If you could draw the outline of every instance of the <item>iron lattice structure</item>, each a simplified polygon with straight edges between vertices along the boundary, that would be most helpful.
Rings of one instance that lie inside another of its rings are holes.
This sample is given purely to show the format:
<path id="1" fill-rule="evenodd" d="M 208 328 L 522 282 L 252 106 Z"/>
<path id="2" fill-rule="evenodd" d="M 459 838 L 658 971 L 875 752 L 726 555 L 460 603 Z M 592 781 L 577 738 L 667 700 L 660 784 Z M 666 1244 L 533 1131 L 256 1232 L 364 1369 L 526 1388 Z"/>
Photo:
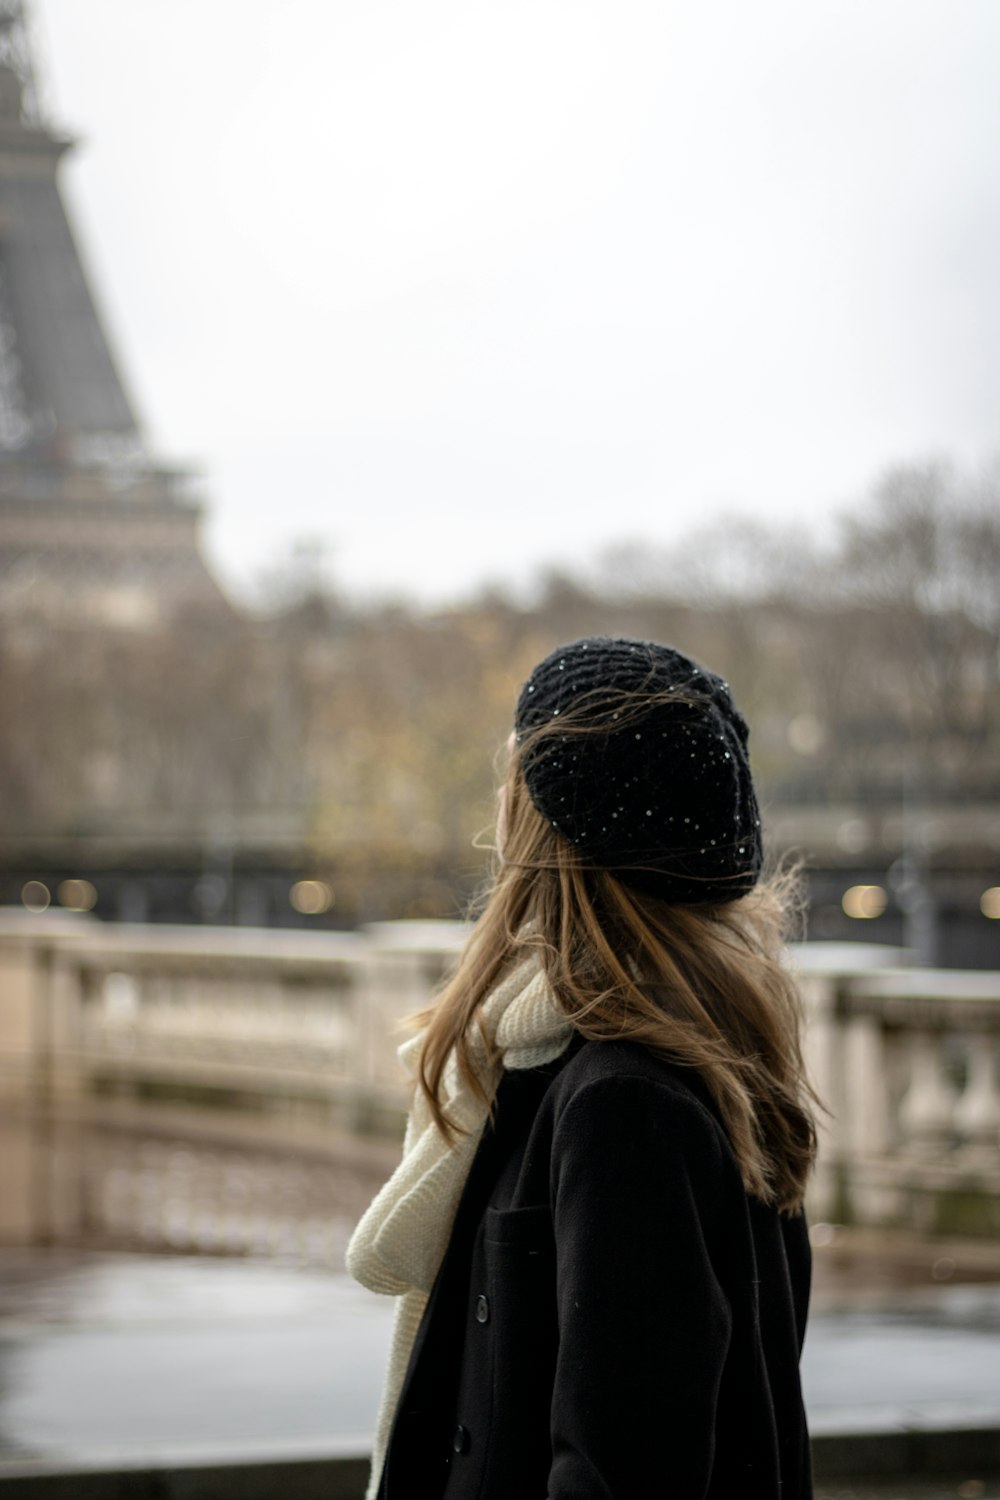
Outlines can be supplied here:
<path id="1" fill-rule="evenodd" d="M 52 128 L 42 109 L 31 36 L 31 8 L 24 0 L 0 0 L 0 618 L 10 624 L 28 617 L 119 620 L 150 625 L 192 605 L 217 609 L 222 599 L 201 558 L 197 540 L 198 508 L 186 498 L 185 477 L 154 464 L 92 293 L 59 188 L 59 165 L 74 141 Z"/>
<path id="2" fill-rule="evenodd" d="M 22 0 L 0 0 L 0 68 L 13 75 L 20 83 L 20 112 L 25 123 L 38 126 L 42 124 L 43 112 L 30 30 L 30 15 Z"/>

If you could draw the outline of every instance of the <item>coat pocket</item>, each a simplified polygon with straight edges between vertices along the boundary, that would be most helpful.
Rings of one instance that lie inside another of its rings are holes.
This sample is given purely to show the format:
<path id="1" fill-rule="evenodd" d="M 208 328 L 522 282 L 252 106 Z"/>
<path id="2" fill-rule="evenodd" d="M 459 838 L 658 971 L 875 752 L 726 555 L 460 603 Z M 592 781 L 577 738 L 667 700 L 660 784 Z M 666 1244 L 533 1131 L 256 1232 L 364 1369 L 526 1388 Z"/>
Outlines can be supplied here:
<path id="1" fill-rule="evenodd" d="M 521 1251 L 527 1254 L 554 1253 L 552 1218 L 551 1208 L 547 1203 L 511 1209 L 501 1210 L 490 1207 L 486 1212 L 484 1231 L 485 1245 L 495 1248 L 507 1248 L 514 1252 Z"/>

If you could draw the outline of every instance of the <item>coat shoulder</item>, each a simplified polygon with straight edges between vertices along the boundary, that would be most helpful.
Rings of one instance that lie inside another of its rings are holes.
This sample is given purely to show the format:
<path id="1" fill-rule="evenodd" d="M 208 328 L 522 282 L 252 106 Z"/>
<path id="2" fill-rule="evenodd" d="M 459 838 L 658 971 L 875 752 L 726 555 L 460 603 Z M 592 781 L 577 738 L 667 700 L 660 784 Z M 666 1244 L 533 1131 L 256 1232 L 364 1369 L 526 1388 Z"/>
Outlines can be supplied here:
<path id="1" fill-rule="evenodd" d="M 555 1081 L 553 1102 L 557 1116 L 570 1106 L 578 1109 L 585 1104 L 600 1109 L 603 1101 L 619 1105 L 634 1101 L 639 1108 L 642 1099 L 655 1098 L 659 1110 L 711 1136 L 726 1136 L 706 1083 L 695 1070 L 670 1061 L 639 1044 L 627 1041 L 603 1040 L 584 1042 L 574 1051 Z"/>
<path id="2" fill-rule="evenodd" d="M 680 1155 L 697 1175 L 705 1173 L 718 1188 L 728 1179 L 735 1190 L 739 1176 L 729 1140 L 705 1082 L 695 1070 L 672 1063 L 633 1041 L 586 1041 L 573 1052 L 551 1087 L 548 1107 L 554 1161 L 568 1151 L 584 1150 L 588 1142 L 639 1152 L 647 1162 Z"/>

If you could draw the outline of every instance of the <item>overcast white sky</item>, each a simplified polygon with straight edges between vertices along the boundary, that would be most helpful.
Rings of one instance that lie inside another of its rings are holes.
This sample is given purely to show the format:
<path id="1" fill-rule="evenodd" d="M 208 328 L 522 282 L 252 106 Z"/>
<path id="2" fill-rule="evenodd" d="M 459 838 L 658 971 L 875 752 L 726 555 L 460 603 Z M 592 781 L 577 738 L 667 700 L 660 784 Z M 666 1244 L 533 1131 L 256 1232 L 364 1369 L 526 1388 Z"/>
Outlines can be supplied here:
<path id="1" fill-rule="evenodd" d="M 42 68 L 57 120 L 85 138 L 62 179 L 101 304 L 155 451 L 166 461 L 195 460 L 207 473 L 209 553 L 227 580 L 251 579 L 299 537 L 325 539 L 346 585 L 451 598 L 486 577 L 523 578 L 541 559 L 570 564 L 623 537 L 667 543 L 717 514 L 823 518 L 862 495 L 886 464 L 943 452 L 972 465 L 997 452 L 1000 400 L 1000 3 L 974 0 L 368 0 L 36 0 Z"/>

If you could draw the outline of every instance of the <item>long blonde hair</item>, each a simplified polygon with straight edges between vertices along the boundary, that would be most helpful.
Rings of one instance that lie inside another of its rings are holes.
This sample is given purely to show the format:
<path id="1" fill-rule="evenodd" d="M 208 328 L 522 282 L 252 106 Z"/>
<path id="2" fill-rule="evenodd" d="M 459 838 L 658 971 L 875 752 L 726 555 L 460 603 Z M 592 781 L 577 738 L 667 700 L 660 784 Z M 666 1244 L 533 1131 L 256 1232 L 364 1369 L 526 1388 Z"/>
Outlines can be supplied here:
<path id="1" fill-rule="evenodd" d="M 815 1153 L 814 1095 L 806 1079 L 800 1043 L 800 1004 L 794 980 L 782 963 L 783 944 L 797 909 L 795 874 L 774 873 L 736 901 L 680 906 L 641 891 L 607 870 L 586 865 L 575 848 L 534 808 L 524 780 L 520 749 L 513 750 L 502 790 L 505 826 L 502 855 L 483 908 L 455 972 L 431 1007 L 415 1019 L 427 1028 L 418 1078 L 438 1127 L 450 1138 L 456 1127 L 448 1120 L 442 1090 L 445 1065 L 453 1050 L 465 1081 L 492 1105 L 488 1089 L 471 1064 L 468 1036 L 489 993 L 510 966 L 535 953 L 556 1002 L 585 1039 L 634 1041 L 676 1064 L 695 1068 L 704 1080 L 719 1111 L 747 1191 L 786 1212 L 798 1211 Z"/>

